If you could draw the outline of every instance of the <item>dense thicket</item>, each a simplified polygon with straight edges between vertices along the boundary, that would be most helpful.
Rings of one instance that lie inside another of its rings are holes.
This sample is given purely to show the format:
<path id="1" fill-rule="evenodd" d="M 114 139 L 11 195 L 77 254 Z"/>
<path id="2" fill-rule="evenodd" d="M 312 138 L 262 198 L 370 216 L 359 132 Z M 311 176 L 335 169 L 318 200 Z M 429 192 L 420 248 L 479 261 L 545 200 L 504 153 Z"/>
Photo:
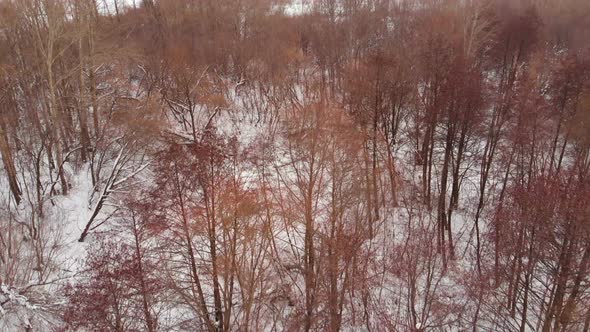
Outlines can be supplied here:
<path id="1" fill-rule="evenodd" d="M 590 331 L 590 42 L 590 2 L 573 0 L 327 0 L 305 1 L 255 0 L 0 0 L 0 299 L 0 330 L 162 331 L 341 331 Z"/>

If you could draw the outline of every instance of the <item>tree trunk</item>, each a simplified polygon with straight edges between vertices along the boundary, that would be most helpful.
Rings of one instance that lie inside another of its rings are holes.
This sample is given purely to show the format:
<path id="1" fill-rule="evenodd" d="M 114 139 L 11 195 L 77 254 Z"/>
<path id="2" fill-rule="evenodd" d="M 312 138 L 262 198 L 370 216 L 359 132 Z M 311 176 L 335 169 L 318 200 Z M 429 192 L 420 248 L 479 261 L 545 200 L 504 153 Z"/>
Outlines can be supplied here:
<path id="1" fill-rule="evenodd" d="M 3 123 L 0 123 L 0 151 L 7 176 L 9 184 L 10 189 L 14 197 L 17 206 L 20 202 L 22 193 L 17 180 L 17 175 L 12 154 L 8 140 L 8 137 L 5 131 Z"/>
<path id="2" fill-rule="evenodd" d="M 453 245 L 452 240 L 451 219 L 447 220 L 446 209 L 446 197 L 448 177 L 450 159 L 452 148 L 453 150 L 454 132 L 453 125 L 449 123 L 447 130 L 445 149 L 441 179 L 440 190 L 438 202 L 438 222 L 441 226 L 442 230 L 446 228 L 449 246 L 449 254 L 452 259 L 453 256 Z M 446 248 L 440 248 L 445 252 Z"/>

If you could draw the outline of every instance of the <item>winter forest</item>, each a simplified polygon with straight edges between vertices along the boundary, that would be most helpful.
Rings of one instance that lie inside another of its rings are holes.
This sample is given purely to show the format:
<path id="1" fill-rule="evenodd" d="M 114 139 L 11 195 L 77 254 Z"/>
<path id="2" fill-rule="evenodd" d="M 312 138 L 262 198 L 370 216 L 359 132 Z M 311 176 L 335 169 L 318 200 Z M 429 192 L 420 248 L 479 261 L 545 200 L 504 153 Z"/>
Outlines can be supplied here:
<path id="1" fill-rule="evenodd" d="M 401 332 L 468 331 L 590 332 L 590 0 L 0 0 L 0 331 L 116 331 L 244 331 L 397 331 Z"/>

